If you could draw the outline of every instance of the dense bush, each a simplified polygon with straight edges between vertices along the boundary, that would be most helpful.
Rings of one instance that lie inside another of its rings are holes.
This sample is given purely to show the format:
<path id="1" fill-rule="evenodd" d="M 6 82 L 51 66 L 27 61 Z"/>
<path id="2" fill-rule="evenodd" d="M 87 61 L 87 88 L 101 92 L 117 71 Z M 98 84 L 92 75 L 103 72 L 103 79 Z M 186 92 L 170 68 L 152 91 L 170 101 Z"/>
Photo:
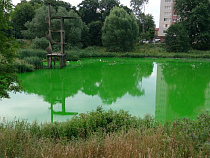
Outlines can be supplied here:
<path id="1" fill-rule="evenodd" d="M 49 43 L 49 42 L 45 37 L 39 38 L 36 37 L 36 38 L 32 40 L 33 45 L 31 46 L 35 49 L 43 49 L 44 50 L 48 47 Z"/>

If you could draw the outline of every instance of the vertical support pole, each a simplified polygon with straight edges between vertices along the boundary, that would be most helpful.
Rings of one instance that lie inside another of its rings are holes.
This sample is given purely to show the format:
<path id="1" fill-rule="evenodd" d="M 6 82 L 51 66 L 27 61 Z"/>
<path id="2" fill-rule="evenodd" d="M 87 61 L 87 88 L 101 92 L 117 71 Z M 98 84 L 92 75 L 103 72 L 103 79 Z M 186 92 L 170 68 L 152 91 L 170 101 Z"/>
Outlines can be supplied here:
<path id="1" fill-rule="evenodd" d="M 51 27 L 51 12 L 50 3 L 48 3 L 48 16 L 49 20 L 48 18 L 49 30 L 49 35 L 50 39 L 52 37 L 52 33 L 51 30 L 52 32 Z M 52 68 L 52 56 L 50 56 L 50 68 Z M 49 42 L 49 49 L 50 47 L 52 51 L 52 45 L 50 41 Z"/>
<path id="2" fill-rule="evenodd" d="M 59 68 L 62 68 L 62 56 L 60 56 L 59 63 Z"/>
<path id="3" fill-rule="evenodd" d="M 51 68 L 49 66 L 49 56 L 47 56 L 47 68 Z"/>
<path id="4" fill-rule="evenodd" d="M 61 22 L 60 20 L 61 25 L 61 29 L 60 33 L 61 37 L 61 54 L 64 54 L 64 41 L 65 43 L 64 38 L 64 18 L 61 18 Z"/>

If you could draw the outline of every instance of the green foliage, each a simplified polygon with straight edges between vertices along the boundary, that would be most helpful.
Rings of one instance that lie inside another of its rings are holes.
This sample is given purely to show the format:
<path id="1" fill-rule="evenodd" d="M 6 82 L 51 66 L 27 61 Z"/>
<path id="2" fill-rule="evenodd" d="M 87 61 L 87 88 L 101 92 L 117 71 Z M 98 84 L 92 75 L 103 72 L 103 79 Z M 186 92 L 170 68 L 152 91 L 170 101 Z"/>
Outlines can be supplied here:
<path id="1" fill-rule="evenodd" d="M 81 35 L 81 41 L 83 48 L 85 48 L 89 46 L 90 40 L 89 29 L 87 25 L 83 23 L 83 25 Z"/>
<path id="2" fill-rule="evenodd" d="M 142 119 L 134 117 L 122 110 L 118 112 L 111 110 L 105 111 L 99 107 L 96 111 L 89 112 L 86 114 L 81 114 L 66 122 L 45 123 L 40 125 L 36 122 L 30 124 L 25 121 L 15 120 L 12 122 L 7 123 L 3 121 L 0 125 L 0 157 L 33 157 L 35 153 L 37 157 L 54 157 L 63 153 L 62 157 L 85 157 L 85 155 L 100 157 L 105 157 L 106 153 L 109 152 L 106 157 L 111 154 L 118 156 L 124 151 L 125 155 L 128 151 L 132 156 L 137 150 L 136 158 L 141 153 L 146 156 L 151 155 L 154 157 L 160 157 L 164 155 L 168 157 L 193 157 L 207 157 L 210 153 L 209 137 L 210 131 L 210 114 L 207 112 L 198 116 L 196 120 L 185 119 L 178 119 L 172 122 L 169 122 L 162 125 L 157 122 L 150 116 L 146 116 Z M 148 155 L 148 151 L 151 147 L 152 149 Z M 119 152 L 114 152 L 119 148 Z M 76 154 L 71 152 L 76 150 Z M 80 156 L 76 155 L 80 152 Z"/>
<path id="3" fill-rule="evenodd" d="M 43 50 L 39 50 L 29 49 L 19 49 L 18 51 L 19 57 L 20 59 L 24 59 L 26 57 L 34 57 L 35 56 L 39 58 L 43 58 L 42 59 L 46 58 L 46 56 L 47 52 Z"/>
<path id="4" fill-rule="evenodd" d="M 34 57 L 25 57 L 24 60 L 25 62 L 31 65 L 32 65 L 37 69 L 39 69 L 43 67 L 43 63 L 42 59 L 36 56 L 32 56 Z"/>
<path id="5" fill-rule="evenodd" d="M 39 38 L 36 37 L 36 38 L 32 40 L 33 46 L 32 44 L 33 49 L 43 49 L 44 50 L 48 47 L 49 43 L 49 42 L 45 37 Z"/>
<path id="6" fill-rule="evenodd" d="M 113 51 L 120 52 L 130 51 L 134 48 L 134 44 L 136 43 L 138 32 L 138 27 L 135 19 L 133 15 L 129 15 L 124 9 L 116 7 L 114 7 L 110 14 L 106 19 L 104 25 L 102 29 L 102 40 L 103 44 L 107 49 L 109 51 Z"/>
<path id="7" fill-rule="evenodd" d="M 18 44 L 21 49 L 31 49 L 32 47 L 32 41 L 30 40 L 20 39 L 16 39 L 16 40 Z"/>
<path id="8" fill-rule="evenodd" d="M 67 16 L 72 17 L 76 17 L 76 19 L 72 20 L 66 20 L 65 30 L 66 34 L 67 49 L 71 49 L 72 47 L 76 47 L 80 48 L 82 47 L 81 40 L 83 25 L 83 23 L 81 19 L 78 15 L 74 10 L 70 10 L 67 15 Z"/>
<path id="9" fill-rule="evenodd" d="M 29 72 L 35 71 L 34 70 L 34 66 L 28 63 L 24 60 L 16 59 L 15 64 L 16 70 L 17 68 L 18 73 Z"/>
<path id="10" fill-rule="evenodd" d="M 99 4 L 99 8 L 102 15 L 102 22 L 104 22 L 107 16 L 109 16 L 111 10 L 115 7 L 119 7 L 120 3 L 119 0 L 100 0 Z"/>
<path id="11" fill-rule="evenodd" d="M 102 38 L 101 40 L 102 34 L 102 25 L 103 25 L 101 21 L 94 21 L 89 24 L 88 25 L 89 29 L 90 45 L 93 46 L 101 46 L 102 44 Z"/>
<path id="12" fill-rule="evenodd" d="M 148 3 L 148 0 L 131 0 L 130 3 L 130 5 L 132 9 L 133 13 L 138 20 L 139 18 L 139 20 L 143 18 L 141 18 L 143 6 L 145 3 Z"/>
<path id="13" fill-rule="evenodd" d="M 165 48 L 165 43 L 160 43 L 154 44 L 152 43 L 144 44 L 139 43 L 135 45 L 135 49 L 133 51 L 129 52 L 107 52 L 105 48 L 103 47 L 88 47 L 84 49 L 76 49 L 68 50 L 67 53 L 67 60 L 76 60 L 82 58 L 101 57 L 122 57 L 141 58 L 149 58 L 147 57 L 154 58 L 210 58 L 210 51 L 194 50 L 190 50 L 186 53 L 182 52 L 174 52 L 168 53 Z"/>
<path id="14" fill-rule="evenodd" d="M 21 31 L 24 30 L 26 30 L 26 27 L 24 25 L 27 21 L 31 21 L 35 14 L 35 10 L 36 8 L 32 6 L 29 2 L 25 2 L 27 3 L 20 3 L 17 5 L 12 13 L 12 20 L 11 18 L 15 32 L 15 38 L 19 38 L 17 39 L 23 38 Z"/>
<path id="15" fill-rule="evenodd" d="M 187 32 L 184 27 L 184 26 L 178 23 L 171 25 L 167 31 L 167 33 L 165 37 L 166 49 L 167 51 L 172 52 L 186 52 L 190 49 L 189 38 L 187 34 Z"/>
<path id="16" fill-rule="evenodd" d="M 24 38 L 29 39 L 33 39 L 37 37 L 39 38 L 44 37 L 45 37 L 45 33 L 46 33 L 48 29 L 48 25 L 45 22 L 45 17 L 47 17 L 48 9 L 47 11 L 47 6 L 42 6 L 44 7 L 41 7 L 35 10 L 35 14 L 33 19 L 31 20 L 33 21 L 27 21 L 25 24 L 25 28 L 26 26 L 27 30 L 22 30 L 22 35 L 23 33 Z M 54 13 L 55 12 L 52 8 L 52 12 Z M 52 15 L 54 15 L 53 13 Z"/>
<path id="17" fill-rule="evenodd" d="M 19 57 L 18 55 L 19 59 L 16 60 L 15 65 L 15 66 L 19 73 L 26 72 L 30 72 L 35 70 L 33 69 L 38 69 L 43 68 L 43 59 L 46 58 L 46 51 L 42 50 L 26 49 L 21 49 L 18 51 Z"/>
<path id="18" fill-rule="evenodd" d="M 190 37 L 190 42 L 193 48 L 202 50 L 206 50 L 210 49 L 210 1 L 208 0 L 195 0 L 191 2 L 192 1 L 184 0 L 177 0 L 176 2 L 175 9 L 177 13 L 180 17 L 181 22 L 185 27 L 188 33 L 189 39 Z"/>
<path id="19" fill-rule="evenodd" d="M 0 47 L 0 99 L 3 98 L 9 98 L 8 91 L 18 91 L 20 87 L 17 84 L 18 81 L 14 65 L 14 61 L 16 57 L 16 50 L 17 46 L 13 38 L 9 37 L 6 33 L 6 31 L 7 31 L 11 28 L 9 24 L 9 20 L 10 16 L 9 12 L 11 11 L 12 7 L 11 2 L 8 0 L 4 0 L 6 1 L 0 1 Z"/>
<path id="20" fill-rule="evenodd" d="M 155 29 L 154 31 L 155 25 L 155 24 L 153 16 L 149 14 L 145 15 L 143 12 L 139 17 L 140 18 L 137 22 L 139 27 L 140 37 L 143 40 L 148 40 L 152 41 L 153 37 L 154 39 L 155 33 Z"/>
<path id="21" fill-rule="evenodd" d="M 68 11 L 64 8 L 62 7 L 58 7 L 56 11 L 53 7 L 51 7 L 52 17 L 57 16 L 63 16 L 72 17 L 76 17 L 76 19 L 67 20 L 66 19 L 64 23 L 65 33 L 65 37 L 67 45 L 67 49 L 71 49 L 73 47 L 81 47 L 81 34 L 83 26 L 82 20 L 79 17 L 77 13 L 73 10 Z M 28 30 L 23 31 L 23 33 L 24 37 L 30 39 L 41 38 L 45 37 L 47 32 L 48 32 L 48 26 L 45 22 L 45 17 L 49 16 L 48 15 L 48 10 L 47 6 L 43 6 L 35 11 L 36 12 L 34 18 L 30 22 L 28 21 L 25 25 L 27 29 Z M 59 30 L 60 28 L 60 20 L 52 20 L 52 29 L 55 30 Z M 58 33 L 54 33 L 52 34 L 54 42 L 60 42 L 60 34 Z"/>
<path id="22" fill-rule="evenodd" d="M 91 23 L 92 21 L 96 21 L 100 19 L 100 13 L 97 12 L 97 10 L 99 7 L 99 2 L 95 0 L 84 0 L 78 5 L 79 9 L 79 12 L 84 23 L 85 22 L 87 24 Z"/>

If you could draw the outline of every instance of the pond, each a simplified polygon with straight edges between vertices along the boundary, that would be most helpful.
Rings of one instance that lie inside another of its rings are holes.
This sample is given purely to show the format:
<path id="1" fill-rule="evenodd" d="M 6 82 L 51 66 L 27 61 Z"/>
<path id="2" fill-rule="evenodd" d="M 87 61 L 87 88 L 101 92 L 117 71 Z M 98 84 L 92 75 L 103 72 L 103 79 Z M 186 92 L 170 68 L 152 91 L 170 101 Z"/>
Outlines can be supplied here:
<path id="1" fill-rule="evenodd" d="M 148 113 L 159 121 L 163 122 L 177 118 L 194 118 L 201 113 L 210 110 L 210 61 L 204 60 L 174 59 L 151 59 L 129 58 L 93 58 L 91 59 L 84 59 L 68 63 L 66 67 L 62 69 L 48 69 L 36 70 L 36 72 L 19 74 L 19 78 L 22 82 L 24 89 L 21 93 L 10 93 L 11 99 L 3 99 L 0 102 L 0 121 L 4 119 L 11 121 L 15 119 L 23 119 L 32 122 L 36 120 L 39 122 L 45 122 L 64 121 L 73 117 L 74 115 L 94 110 L 99 106 L 106 110 L 110 109 L 117 110 L 122 109 L 128 112 L 134 116 L 143 117 Z"/>

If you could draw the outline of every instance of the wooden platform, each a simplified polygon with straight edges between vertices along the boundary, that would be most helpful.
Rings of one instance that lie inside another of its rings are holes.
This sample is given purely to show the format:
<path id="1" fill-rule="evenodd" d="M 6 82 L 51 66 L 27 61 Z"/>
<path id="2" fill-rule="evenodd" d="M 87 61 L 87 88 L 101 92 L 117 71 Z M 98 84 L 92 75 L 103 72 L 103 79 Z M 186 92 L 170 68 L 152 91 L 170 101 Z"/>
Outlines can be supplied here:
<path id="1" fill-rule="evenodd" d="M 52 63 L 53 61 L 55 66 L 55 58 L 59 58 L 59 67 L 61 68 L 65 66 L 66 66 L 66 58 L 67 54 L 65 53 L 49 53 L 51 54 L 47 54 L 47 64 L 48 68 L 52 68 Z"/>

